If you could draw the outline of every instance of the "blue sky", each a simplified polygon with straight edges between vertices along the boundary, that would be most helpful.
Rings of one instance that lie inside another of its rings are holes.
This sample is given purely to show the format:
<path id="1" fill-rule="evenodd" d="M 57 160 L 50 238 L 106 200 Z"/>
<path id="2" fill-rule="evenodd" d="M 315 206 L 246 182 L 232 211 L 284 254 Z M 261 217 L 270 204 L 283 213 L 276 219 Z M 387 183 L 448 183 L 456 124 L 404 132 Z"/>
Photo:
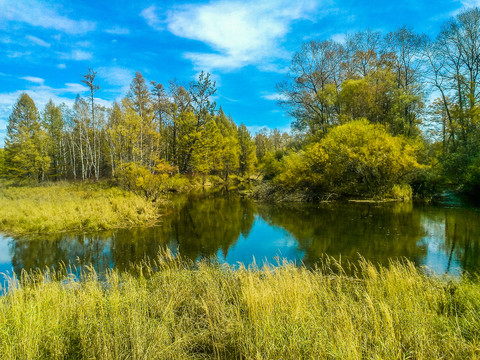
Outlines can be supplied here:
<path id="1" fill-rule="evenodd" d="M 89 66 L 96 70 L 101 89 L 97 94 L 100 103 L 107 105 L 125 95 L 136 70 L 140 70 L 147 79 L 167 84 L 169 79 L 176 79 L 187 84 L 202 70 L 211 72 L 218 85 L 217 102 L 239 123 L 244 122 L 253 132 L 262 127 L 288 129 L 291 121 L 276 103 L 275 84 L 284 79 L 292 55 L 304 41 L 329 39 L 342 40 L 345 34 L 368 28 L 388 32 L 404 25 L 413 27 L 417 31 L 434 37 L 443 22 L 463 9 L 479 5 L 480 0 L 392 1 L 319 0 L 193 1 L 155 1 L 149 0 L 79 1 L 0 0 L 0 145 L 3 144 L 8 116 L 20 93 L 25 91 L 33 98 L 40 110 L 51 97 L 57 103 L 72 103 L 77 94 L 86 95 L 86 89 L 79 81 Z"/>

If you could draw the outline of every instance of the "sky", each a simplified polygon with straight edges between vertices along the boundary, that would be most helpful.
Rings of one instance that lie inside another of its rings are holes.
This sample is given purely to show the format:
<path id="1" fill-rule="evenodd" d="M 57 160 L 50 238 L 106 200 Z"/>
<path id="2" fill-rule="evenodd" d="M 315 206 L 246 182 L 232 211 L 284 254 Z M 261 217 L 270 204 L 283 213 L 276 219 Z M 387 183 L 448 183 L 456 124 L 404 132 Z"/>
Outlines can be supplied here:
<path id="1" fill-rule="evenodd" d="M 41 112 L 50 98 L 56 103 L 72 104 L 77 94 L 84 96 L 88 91 L 80 80 L 90 67 L 97 72 L 97 79 L 101 89 L 97 92 L 98 102 L 107 106 L 126 95 L 135 72 L 140 70 L 148 81 L 155 81 L 167 85 L 171 78 L 188 85 L 202 70 L 210 72 L 217 85 L 216 101 L 238 124 L 244 123 L 253 133 L 264 127 L 288 130 L 292 121 L 277 104 L 278 95 L 275 91 L 275 85 L 286 78 L 291 57 L 305 41 L 333 39 L 342 42 L 346 34 L 369 28 L 387 33 L 405 25 L 435 38 L 443 22 L 464 9 L 480 5 L 480 0 L 446 0 L 428 1 L 418 0 L 390 1 L 340 0 L 242 0 L 184 1 L 123 0 L 109 1 L 88 0 L 80 1 L 0 0 L 0 147 L 3 144 L 9 115 L 20 94 L 27 91 Z"/>

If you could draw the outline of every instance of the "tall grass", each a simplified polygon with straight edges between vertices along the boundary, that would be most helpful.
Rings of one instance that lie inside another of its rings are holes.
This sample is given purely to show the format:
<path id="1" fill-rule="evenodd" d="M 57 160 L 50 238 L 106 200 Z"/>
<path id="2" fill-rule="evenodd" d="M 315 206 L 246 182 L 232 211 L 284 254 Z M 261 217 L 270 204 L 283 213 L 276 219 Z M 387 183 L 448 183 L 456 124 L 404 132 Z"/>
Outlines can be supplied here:
<path id="1" fill-rule="evenodd" d="M 48 185 L 32 187 L 28 186 L 0 186 L 0 230 L 10 234 L 41 233 L 71 230 L 78 231 L 110 229 L 119 227 L 140 226 L 152 224 L 158 219 L 158 207 L 154 204 L 141 197 L 106 184 L 55 183 Z"/>
<path id="2" fill-rule="evenodd" d="M 11 279 L 10 290 L 0 300 L 0 358 L 5 359 L 303 359 L 468 359 L 480 357 L 480 279 L 447 280 L 424 275 L 408 262 L 395 262 L 388 268 L 377 268 L 366 262 L 361 263 L 356 276 L 348 276 L 331 260 L 327 260 L 322 268 L 313 271 L 290 264 L 262 269 L 241 267 L 235 270 L 227 266 L 203 263 L 195 265 L 163 253 L 158 261 L 129 273 L 109 272 L 101 282 L 92 268 L 85 272 L 81 281 L 52 272 L 25 273 L 18 279 Z"/>

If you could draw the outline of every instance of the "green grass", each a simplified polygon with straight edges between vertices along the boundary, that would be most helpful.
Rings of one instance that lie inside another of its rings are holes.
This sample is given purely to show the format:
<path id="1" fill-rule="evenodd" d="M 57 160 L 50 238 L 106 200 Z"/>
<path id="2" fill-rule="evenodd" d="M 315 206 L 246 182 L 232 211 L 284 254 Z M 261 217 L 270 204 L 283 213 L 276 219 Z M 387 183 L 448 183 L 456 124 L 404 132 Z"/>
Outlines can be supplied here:
<path id="1" fill-rule="evenodd" d="M 85 272 L 81 281 L 50 272 L 24 273 L 21 278 L 11 282 L 9 291 L 0 300 L 0 358 L 5 359 L 400 359 L 480 359 L 480 279 L 448 279 L 425 276 L 409 262 L 394 263 L 388 268 L 377 268 L 363 261 L 355 276 L 346 276 L 330 258 L 317 272 L 287 264 L 274 268 L 246 269 L 200 263 L 196 266 L 163 253 L 157 262 L 137 269 L 134 273 L 110 272 L 104 281 L 100 281 L 92 270 Z"/>
<path id="2" fill-rule="evenodd" d="M 158 206 L 141 197 L 115 187 L 100 183 L 95 184 L 65 183 L 54 183 L 41 186 L 8 186 L 4 183 L 0 188 L 0 231 L 14 235 L 33 233 L 43 233 L 65 231 L 86 231 L 107 229 L 123 227 L 151 225 L 158 219 L 159 213 Z"/>

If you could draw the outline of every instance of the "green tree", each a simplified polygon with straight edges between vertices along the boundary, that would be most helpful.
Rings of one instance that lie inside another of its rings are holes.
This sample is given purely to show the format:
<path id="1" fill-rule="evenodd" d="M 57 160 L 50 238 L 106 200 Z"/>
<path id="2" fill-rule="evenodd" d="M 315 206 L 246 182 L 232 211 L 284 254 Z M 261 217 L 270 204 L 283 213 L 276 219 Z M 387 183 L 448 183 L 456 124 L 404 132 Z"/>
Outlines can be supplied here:
<path id="1" fill-rule="evenodd" d="M 131 83 L 128 98 L 130 100 L 127 104 L 138 114 L 138 121 L 139 135 L 138 139 L 139 159 L 140 163 L 148 167 L 152 167 L 157 159 L 157 154 L 155 154 L 155 145 L 158 143 L 156 138 L 160 136 L 160 134 L 154 130 L 154 106 L 152 101 L 151 94 L 148 88 L 146 81 L 141 72 L 137 71 L 135 76 Z"/>
<path id="2" fill-rule="evenodd" d="M 3 148 L 0 148 L 0 177 L 6 176 L 5 175 L 5 152 Z"/>
<path id="3" fill-rule="evenodd" d="M 22 93 L 19 98 L 8 121 L 7 132 L 7 136 L 5 146 L 5 156 L 7 172 L 13 178 L 39 181 L 44 180 L 49 168 L 50 162 L 50 158 L 47 153 L 48 145 L 48 136 L 41 126 L 37 109 L 33 100 L 26 93 Z"/>
<path id="4" fill-rule="evenodd" d="M 63 130 L 64 126 L 62 116 L 61 107 L 55 105 L 52 100 L 49 100 L 45 107 L 43 114 L 43 126 L 47 131 L 49 143 L 48 144 L 48 153 L 51 159 L 51 167 L 53 178 L 56 179 L 65 175 L 66 170 L 65 169 L 66 165 L 65 156 L 65 148 L 63 138 Z"/>
<path id="5" fill-rule="evenodd" d="M 256 149 L 249 132 L 244 124 L 241 124 L 238 130 L 238 141 L 240 149 L 239 156 L 239 171 L 242 176 L 247 176 L 251 174 L 255 167 L 257 159 L 256 158 Z"/>
<path id="6" fill-rule="evenodd" d="M 214 120 L 209 120 L 204 128 L 199 134 L 198 138 L 193 147 L 192 156 L 192 164 L 193 170 L 201 174 L 206 175 L 213 171 L 218 170 L 222 146 L 223 138 Z"/>

